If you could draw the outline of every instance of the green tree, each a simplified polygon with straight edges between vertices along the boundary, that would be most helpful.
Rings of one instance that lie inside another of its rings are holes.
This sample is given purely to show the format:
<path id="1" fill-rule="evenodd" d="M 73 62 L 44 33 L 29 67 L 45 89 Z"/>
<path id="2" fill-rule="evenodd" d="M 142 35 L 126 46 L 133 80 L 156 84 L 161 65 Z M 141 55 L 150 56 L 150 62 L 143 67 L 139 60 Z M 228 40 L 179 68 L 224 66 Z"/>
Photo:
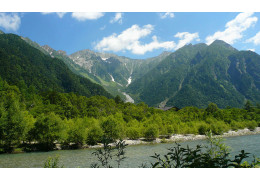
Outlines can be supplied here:
<path id="1" fill-rule="evenodd" d="M 101 126 L 103 130 L 105 137 L 109 138 L 113 140 L 119 139 L 121 134 L 122 128 L 120 123 L 118 123 L 118 122 L 113 116 L 109 116 L 106 120 L 102 122 Z"/>
<path id="2" fill-rule="evenodd" d="M 14 147 L 20 144 L 23 136 L 25 132 L 26 125 L 24 122 L 24 118 L 21 109 L 19 101 L 20 97 L 18 96 L 19 91 L 16 87 L 12 87 L 6 84 L 5 84 L 3 88 L 6 88 L 5 91 L 0 92 L 0 130 L 1 140 L 3 141 L 4 151 L 7 152 L 12 152 L 14 149 Z"/>
<path id="3" fill-rule="evenodd" d="M 119 95 L 117 95 L 114 99 L 116 104 L 118 104 L 123 103 L 123 102 Z"/>
<path id="4" fill-rule="evenodd" d="M 158 125 L 149 125 L 146 129 L 144 133 L 144 137 L 149 140 L 152 140 L 158 137 L 159 135 L 159 130 L 157 126 Z"/>
<path id="5" fill-rule="evenodd" d="M 206 109 L 206 112 L 211 113 L 211 114 L 217 112 L 218 110 L 218 108 L 216 104 L 214 103 L 210 103 Z"/>
<path id="6" fill-rule="evenodd" d="M 99 127 L 101 126 L 93 126 L 95 127 L 91 127 L 88 132 L 87 137 L 87 144 L 90 145 L 95 145 L 99 142 L 101 142 L 103 136 L 103 132 L 101 128 Z"/>
<path id="7" fill-rule="evenodd" d="M 64 124 L 61 119 L 60 117 L 53 113 L 51 113 L 46 115 L 42 114 L 38 117 L 36 123 L 35 121 L 35 126 L 32 130 L 34 134 L 35 140 L 40 144 L 39 148 L 42 150 L 51 150 L 55 148 L 54 140 L 55 141 L 63 140 L 63 139 L 65 136 L 65 131 Z"/>
<path id="8" fill-rule="evenodd" d="M 81 147 L 85 142 L 87 138 L 88 131 L 87 127 L 87 123 L 86 123 L 85 119 L 81 118 L 75 118 L 77 119 L 73 119 L 69 120 L 67 129 L 67 142 L 74 143 L 75 143 L 77 147 Z"/>
<path id="9" fill-rule="evenodd" d="M 2 116 L 0 119 L 0 124 L 2 132 L 2 139 L 4 142 L 4 148 L 5 152 L 12 152 L 14 148 L 14 145 L 19 145 L 22 138 L 22 136 L 21 136 L 24 132 L 25 127 L 23 125 L 23 117 L 21 112 L 19 108 L 19 106 L 17 102 L 13 102 L 7 110 L 7 112 L 6 114 L 2 114 Z"/>
<path id="10" fill-rule="evenodd" d="M 138 128 L 136 127 L 128 127 L 126 133 L 127 137 L 130 139 L 136 139 L 140 138 L 140 132 Z"/>
<path id="11" fill-rule="evenodd" d="M 252 104 L 251 101 L 247 100 L 244 106 L 244 109 L 248 111 L 248 112 L 252 112 L 253 110 Z"/>

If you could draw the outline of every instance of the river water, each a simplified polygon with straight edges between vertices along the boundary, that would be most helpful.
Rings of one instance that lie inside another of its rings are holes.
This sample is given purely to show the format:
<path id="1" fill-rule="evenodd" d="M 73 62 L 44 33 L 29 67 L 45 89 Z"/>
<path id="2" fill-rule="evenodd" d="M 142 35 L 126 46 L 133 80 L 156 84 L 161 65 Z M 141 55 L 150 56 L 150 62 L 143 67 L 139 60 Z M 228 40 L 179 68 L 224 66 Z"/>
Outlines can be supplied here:
<path id="1" fill-rule="evenodd" d="M 15 168 L 20 167 L 20 168 L 39 167 L 43 167 L 46 160 L 49 156 L 59 155 L 60 159 L 60 164 L 64 164 L 64 167 L 73 168 L 82 167 L 80 168 L 91 167 L 91 164 L 97 162 L 97 158 L 91 153 L 95 151 L 95 149 L 85 149 L 81 150 L 63 150 L 47 152 L 19 153 L 21 154 L 0 154 L 0 167 L 3 168 L 11 167 Z M 126 149 L 126 154 L 127 158 L 123 161 L 120 167 L 129 167 L 138 168 L 142 163 L 150 166 L 150 163 L 154 161 L 150 156 L 154 155 L 155 152 L 161 154 L 167 154 L 167 148 L 173 147 L 176 144 L 172 143 L 168 143 L 166 144 L 158 144 L 144 145 L 128 146 Z M 225 143 L 232 148 L 231 155 L 237 154 L 243 149 L 247 152 L 253 154 L 257 157 L 260 157 L 260 134 L 256 135 L 252 135 L 233 137 L 226 138 Z M 183 146 L 188 146 L 193 147 L 199 144 L 206 144 L 205 140 L 198 140 L 196 141 L 184 142 L 180 144 Z M 252 160 L 252 154 L 248 160 L 248 161 Z M 116 168 L 116 163 L 112 164 Z"/>

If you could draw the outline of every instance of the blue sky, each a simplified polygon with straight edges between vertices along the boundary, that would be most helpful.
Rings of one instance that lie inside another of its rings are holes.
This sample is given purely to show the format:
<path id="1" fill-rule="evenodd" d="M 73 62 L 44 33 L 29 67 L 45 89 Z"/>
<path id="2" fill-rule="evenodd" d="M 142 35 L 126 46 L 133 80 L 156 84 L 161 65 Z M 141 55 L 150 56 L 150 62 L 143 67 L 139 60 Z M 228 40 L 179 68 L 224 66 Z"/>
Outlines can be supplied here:
<path id="1" fill-rule="evenodd" d="M 184 13 L 176 12 L 161 13 L 157 12 L 151 13 L 146 12 L 142 13 L 135 12 L 109 13 L 41 13 L 37 12 L 33 13 L 26 12 L 24 13 L 0 13 L 0 29 L 6 33 L 14 33 L 24 37 L 27 37 L 41 45 L 47 44 L 56 50 L 63 50 L 70 54 L 80 50 L 87 49 L 98 51 L 109 52 L 128 57 L 142 59 L 158 55 L 164 51 L 174 51 L 186 44 L 206 43 L 209 44 L 216 39 L 222 39 L 236 48 L 240 50 L 246 50 L 250 49 L 260 54 L 260 13 L 237 13 L 233 12 L 227 13 L 197 13 Z"/>

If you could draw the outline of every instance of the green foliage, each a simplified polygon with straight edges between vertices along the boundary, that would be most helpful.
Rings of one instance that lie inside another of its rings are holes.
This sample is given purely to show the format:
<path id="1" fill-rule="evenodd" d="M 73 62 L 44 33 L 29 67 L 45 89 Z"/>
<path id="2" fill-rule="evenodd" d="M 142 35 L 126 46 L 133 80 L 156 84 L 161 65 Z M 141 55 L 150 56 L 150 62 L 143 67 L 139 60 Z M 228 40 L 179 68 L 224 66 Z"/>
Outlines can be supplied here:
<path id="1" fill-rule="evenodd" d="M 215 42 L 208 46 L 205 44 L 187 45 L 179 49 L 166 57 L 152 69 L 139 78 L 135 80 L 127 87 L 126 91 L 138 102 L 142 101 L 151 106 L 157 107 L 162 102 L 166 100 L 166 106 L 177 106 L 179 109 L 187 106 L 195 106 L 201 108 L 206 108 L 209 102 L 214 102 L 218 107 L 223 108 L 229 106 L 242 108 L 244 103 L 244 99 L 248 99 L 254 103 L 259 102 L 260 98 L 260 85 L 259 81 L 260 73 L 260 56 L 255 53 L 247 51 L 238 51 L 223 41 L 216 40 Z"/>
<path id="2" fill-rule="evenodd" d="M 75 118 L 77 119 L 73 119 L 69 120 L 68 124 L 67 125 L 67 142 L 70 143 L 74 143 L 79 147 L 81 147 L 85 142 L 86 141 L 88 132 L 86 120 L 82 118 Z"/>
<path id="3" fill-rule="evenodd" d="M 59 156 L 58 155 L 55 157 L 49 157 L 44 164 L 44 168 L 63 168 L 63 164 L 61 167 L 59 164 Z"/>
<path id="4" fill-rule="evenodd" d="M 52 150 L 54 147 L 55 146 L 54 141 L 64 139 L 65 134 L 64 129 L 65 131 L 64 125 L 60 117 L 54 114 L 55 113 L 51 113 L 46 115 L 42 114 L 38 117 L 35 123 L 35 127 L 32 130 L 33 135 L 34 133 L 35 139 L 38 143 L 39 143 L 42 150 Z"/>
<path id="5" fill-rule="evenodd" d="M 63 61 L 57 58 L 53 58 L 50 56 L 43 53 L 39 50 L 31 46 L 27 43 L 20 37 L 16 35 L 12 34 L 0 34 L 0 76 L 10 84 L 19 86 L 20 89 L 23 85 L 23 89 L 24 88 L 32 86 L 39 92 L 53 90 L 61 92 L 73 92 L 89 97 L 95 95 L 102 95 L 107 97 L 112 98 L 112 96 L 104 90 L 104 88 L 99 85 L 92 82 L 88 79 L 77 75 L 70 71 L 70 69 L 65 65 Z"/>
<path id="6" fill-rule="evenodd" d="M 114 141 L 125 138 L 136 139 L 144 137 L 148 140 L 152 140 L 160 136 L 164 137 L 168 137 L 174 134 L 204 134 L 211 129 L 213 134 L 221 134 L 231 129 L 235 130 L 242 129 L 247 127 L 251 130 L 260 125 L 260 111 L 256 106 L 250 112 L 244 109 L 233 108 L 225 109 L 216 109 L 209 112 L 209 108 L 205 109 L 201 109 L 194 107 L 186 107 L 178 111 L 163 111 L 149 107 L 145 103 L 140 103 L 136 105 L 131 103 L 116 103 L 115 100 L 100 96 L 94 96 L 89 98 L 71 93 L 60 93 L 55 91 L 51 91 L 39 94 L 32 89 L 25 89 L 22 80 L 20 83 L 20 89 L 16 86 L 11 86 L 0 78 L 0 133 L 1 137 L 0 144 L 0 148 L 7 152 L 12 152 L 14 148 L 23 148 L 24 151 L 47 150 L 57 149 L 55 147 L 70 148 L 78 148 L 85 147 L 85 142 L 88 145 L 94 145 L 101 142 L 103 136 L 110 138 Z"/>
<path id="7" fill-rule="evenodd" d="M 244 109 L 248 111 L 248 112 L 252 112 L 253 109 L 251 101 L 247 100 L 246 104 L 244 105 Z"/>
<path id="8" fill-rule="evenodd" d="M 162 157 L 160 154 L 155 153 L 155 155 L 150 157 L 155 158 L 156 162 L 152 163 L 152 168 L 230 168 L 228 167 L 242 168 L 257 167 L 260 163 L 260 161 L 256 159 L 250 164 L 244 160 L 248 157 L 249 153 L 245 153 L 242 149 L 240 154 L 236 155 L 234 159 L 231 159 L 229 155 L 230 154 L 229 149 L 222 141 L 222 139 L 212 138 L 211 134 L 208 134 L 208 145 L 204 146 L 198 145 L 193 149 L 188 146 L 185 148 L 178 144 L 174 147 L 170 148 L 168 153 Z"/>
<path id="9" fill-rule="evenodd" d="M 90 128 L 87 135 L 87 144 L 91 145 L 95 145 L 99 142 L 101 142 L 103 136 L 103 132 L 101 128 L 99 126 L 95 126 L 91 128 Z"/>
<path id="10" fill-rule="evenodd" d="M 147 127 L 144 133 L 144 137 L 148 140 L 152 140 L 158 137 L 159 135 L 158 127 L 155 125 L 149 125 L 151 126 Z"/>
<path id="11" fill-rule="evenodd" d="M 115 100 L 115 102 L 116 104 L 123 103 L 123 102 L 119 95 L 117 95 L 114 100 Z"/>
<path id="12" fill-rule="evenodd" d="M 258 126 L 257 122 L 255 121 L 250 121 L 246 123 L 248 129 L 252 131 Z"/>
<path id="13" fill-rule="evenodd" d="M 100 165 L 97 163 L 92 164 L 91 167 L 94 168 L 101 168 L 99 167 L 106 168 L 112 168 L 111 162 L 113 159 L 114 158 L 117 163 L 117 167 L 119 168 L 122 161 L 126 158 L 125 155 L 125 149 L 127 145 L 123 140 L 119 140 L 119 141 L 115 143 L 115 147 L 113 147 L 108 143 L 112 140 L 111 139 L 104 137 L 102 141 L 103 147 L 103 149 L 99 149 L 92 153 L 98 158 L 98 163 L 99 161 Z M 113 154 L 115 150 L 116 152 L 117 153 Z"/>
<path id="14" fill-rule="evenodd" d="M 126 134 L 129 139 L 133 139 L 133 140 L 141 138 L 140 137 L 140 133 L 139 128 L 135 127 L 128 127 L 126 131 Z"/>
<path id="15" fill-rule="evenodd" d="M 101 126 L 103 130 L 104 134 L 105 137 L 109 138 L 114 141 L 117 139 L 121 138 L 119 137 L 124 137 L 124 127 L 122 117 L 114 116 L 109 116 L 102 122 Z"/>
<path id="16" fill-rule="evenodd" d="M 211 113 L 211 114 L 214 113 L 218 111 L 218 108 L 216 104 L 212 103 L 210 103 L 206 109 L 206 112 Z"/>
<path id="17" fill-rule="evenodd" d="M 205 124 L 207 123 L 202 123 L 204 124 L 199 125 L 198 132 L 200 135 L 205 135 L 209 130 L 209 125 Z"/>

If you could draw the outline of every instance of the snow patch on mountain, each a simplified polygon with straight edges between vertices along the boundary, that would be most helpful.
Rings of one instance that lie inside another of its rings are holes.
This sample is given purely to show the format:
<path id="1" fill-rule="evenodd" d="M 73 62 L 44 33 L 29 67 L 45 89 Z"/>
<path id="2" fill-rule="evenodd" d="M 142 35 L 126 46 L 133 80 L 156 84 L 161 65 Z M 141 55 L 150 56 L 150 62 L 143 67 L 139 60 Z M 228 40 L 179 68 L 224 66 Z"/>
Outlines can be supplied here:
<path id="1" fill-rule="evenodd" d="M 125 94 L 126 98 L 125 102 L 127 102 L 134 103 L 134 102 L 133 98 L 129 97 L 131 96 L 129 95 L 124 92 L 122 92 L 124 96 Z"/>
<path id="2" fill-rule="evenodd" d="M 131 76 L 130 76 L 127 81 L 128 82 L 126 86 L 126 87 L 131 84 L 132 80 Z"/>
<path id="3" fill-rule="evenodd" d="M 100 58 L 105 61 L 109 58 L 105 58 L 102 57 Z"/>
<path id="4" fill-rule="evenodd" d="M 112 75 L 108 73 L 110 76 L 112 81 L 115 82 L 115 81 Z"/>

